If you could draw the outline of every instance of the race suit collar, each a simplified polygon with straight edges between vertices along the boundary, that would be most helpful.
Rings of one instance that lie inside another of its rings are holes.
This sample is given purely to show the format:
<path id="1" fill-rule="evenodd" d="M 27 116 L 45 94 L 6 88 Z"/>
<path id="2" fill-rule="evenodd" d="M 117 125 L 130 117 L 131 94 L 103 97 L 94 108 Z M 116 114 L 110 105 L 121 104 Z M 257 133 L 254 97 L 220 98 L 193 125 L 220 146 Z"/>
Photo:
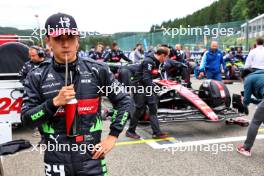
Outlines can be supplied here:
<path id="1" fill-rule="evenodd" d="M 57 62 L 56 61 L 54 57 L 52 58 L 53 64 L 53 66 L 56 71 L 63 71 L 64 73 L 65 69 L 65 64 L 61 64 Z M 69 68 L 69 70 L 74 71 L 76 71 L 76 67 L 79 59 L 78 60 L 78 56 L 77 56 L 75 61 L 68 64 Z"/>

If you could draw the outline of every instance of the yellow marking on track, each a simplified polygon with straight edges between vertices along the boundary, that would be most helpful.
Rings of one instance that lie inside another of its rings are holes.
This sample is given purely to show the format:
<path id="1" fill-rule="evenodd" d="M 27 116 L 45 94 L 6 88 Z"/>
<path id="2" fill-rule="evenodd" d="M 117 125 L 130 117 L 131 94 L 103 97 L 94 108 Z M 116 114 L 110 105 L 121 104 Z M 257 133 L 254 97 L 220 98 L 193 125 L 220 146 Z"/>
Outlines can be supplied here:
<path id="1" fill-rule="evenodd" d="M 163 139 L 142 139 L 134 141 L 121 142 L 117 142 L 116 145 L 117 146 L 129 145 L 140 144 L 151 142 L 167 141 L 176 140 L 175 138 L 171 137 Z"/>
<path id="2" fill-rule="evenodd" d="M 261 132 L 264 132 L 264 128 L 261 128 L 257 131 Z"/>

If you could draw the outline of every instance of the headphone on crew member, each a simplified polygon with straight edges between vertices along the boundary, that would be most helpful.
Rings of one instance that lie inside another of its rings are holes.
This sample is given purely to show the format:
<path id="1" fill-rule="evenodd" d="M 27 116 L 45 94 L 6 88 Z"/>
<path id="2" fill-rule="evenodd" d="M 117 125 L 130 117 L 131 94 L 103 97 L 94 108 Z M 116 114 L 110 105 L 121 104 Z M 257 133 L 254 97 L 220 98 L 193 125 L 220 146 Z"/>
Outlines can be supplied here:
<path id="1" fill-rule="evenodd" d="M 32 46 L 29 48 L 35 49 L 36 50 L 39 57 L 42 58 L 45 56 L 45 53 L 43 49 L 37 46 Z"/>

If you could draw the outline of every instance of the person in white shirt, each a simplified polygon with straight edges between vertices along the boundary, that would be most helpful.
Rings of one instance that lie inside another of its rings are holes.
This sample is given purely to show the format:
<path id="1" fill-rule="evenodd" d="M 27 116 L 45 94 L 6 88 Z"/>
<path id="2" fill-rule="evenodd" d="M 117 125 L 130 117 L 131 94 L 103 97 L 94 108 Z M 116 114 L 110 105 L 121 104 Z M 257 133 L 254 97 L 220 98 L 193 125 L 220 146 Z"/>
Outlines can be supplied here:
<path id="1" fill-rule="evenodd" d="M 262 69 L 264 69 L 264 48 L 263 46 L 264 42 L 263 38 L 257 38 L 256 40 L 256 44 L 257 44 L 256 48 L 250 51 L 248 56 L 246 60 L 246 62 L 244 68 L 247 69 L 245 68 L 249 69 L 248 68 L 255 70 Z"/>
<path id="2" fill-rule="evenodd" d="M 134 64 L 135 60 L 135 49 L 137 48 L 134 48 L 129 54 L 129 58 Z"/>
<path id="3" fill-rule="evenodd" d="M 139 63 L 143 60 L 144 56 L 144 52 L 142 44 L 138 43 L 137 45 L 136 43 L 136 47 L 134 51 L 134 63 Z"/>

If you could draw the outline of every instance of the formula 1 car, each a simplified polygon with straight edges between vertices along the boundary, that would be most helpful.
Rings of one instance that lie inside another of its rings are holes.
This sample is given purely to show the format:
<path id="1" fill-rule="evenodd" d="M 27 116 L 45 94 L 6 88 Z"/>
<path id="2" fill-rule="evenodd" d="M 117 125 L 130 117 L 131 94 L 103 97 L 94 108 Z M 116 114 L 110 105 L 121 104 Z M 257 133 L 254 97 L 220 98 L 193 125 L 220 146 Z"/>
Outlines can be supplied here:
<path id="1" fill-rule="evenodd" d="M 230 94 L 226 86 L 221 82 L 213 80 L 205 80 L 200 87 L 199 90 L 189 89 L 187 88 L 177 81 L 156 79 L 154 80 L 155 84 L 159 86 L 163 86 L 163 91 L 159 93 L 158 114 L 158 118 L 160 122 L 198 121 L 217 122 L 225 121 L 227 125 L 228 124 L 237 124 L 241 126 L 248 126 L 249 124 L 247 119 L 243 118 L 244 114 L 237 111 L 237 109 L 231 107 L 231 99 Z M 235 102 L 232 104 L 241 104 L 241 97 L 240 100 L 236 98 Z M 146 114 L 143 119 L 144 121 L 148 120 L 148 116 Z"/>
<path id="2" fill-rule="evenodd" d="M 200 90 L 189 89 L 185 85 L 181 83 L 181 79 L 177 76 L 175 79 L 169 78 L 162 72 L 162 68 L 159 68 L 156 74 L 159 74 L 158 78 L 153 81 L 158 86 L 162 88 L 158 95 L 159 102 L 158 103 L 158 118 L 160 122 L 173 122 L 192 121 L 196 121 L 219 122 L 226 121 L 226 124 L 237 124 L 243 126 L 249 126 L 249 121 L 243 118 L 244 114 L 239 112 L 236 108 L 242 106 L 241 99 L 237 98 L 232 102 L 230 94 L 225 84 L 221 82 L 213 80 L 204 80 L 199 89 Z M 142 123 L 148 122 L 148 109 L 145 114 L 140 120 L 141 124 Z M 114 66 L 120 68 L 123 66 L 121 63 L 111 65 L 110 66 L 108 62 L 109 67 Z M 236 106 L 231 107 L 231 104 L 236 104 Z"/>

